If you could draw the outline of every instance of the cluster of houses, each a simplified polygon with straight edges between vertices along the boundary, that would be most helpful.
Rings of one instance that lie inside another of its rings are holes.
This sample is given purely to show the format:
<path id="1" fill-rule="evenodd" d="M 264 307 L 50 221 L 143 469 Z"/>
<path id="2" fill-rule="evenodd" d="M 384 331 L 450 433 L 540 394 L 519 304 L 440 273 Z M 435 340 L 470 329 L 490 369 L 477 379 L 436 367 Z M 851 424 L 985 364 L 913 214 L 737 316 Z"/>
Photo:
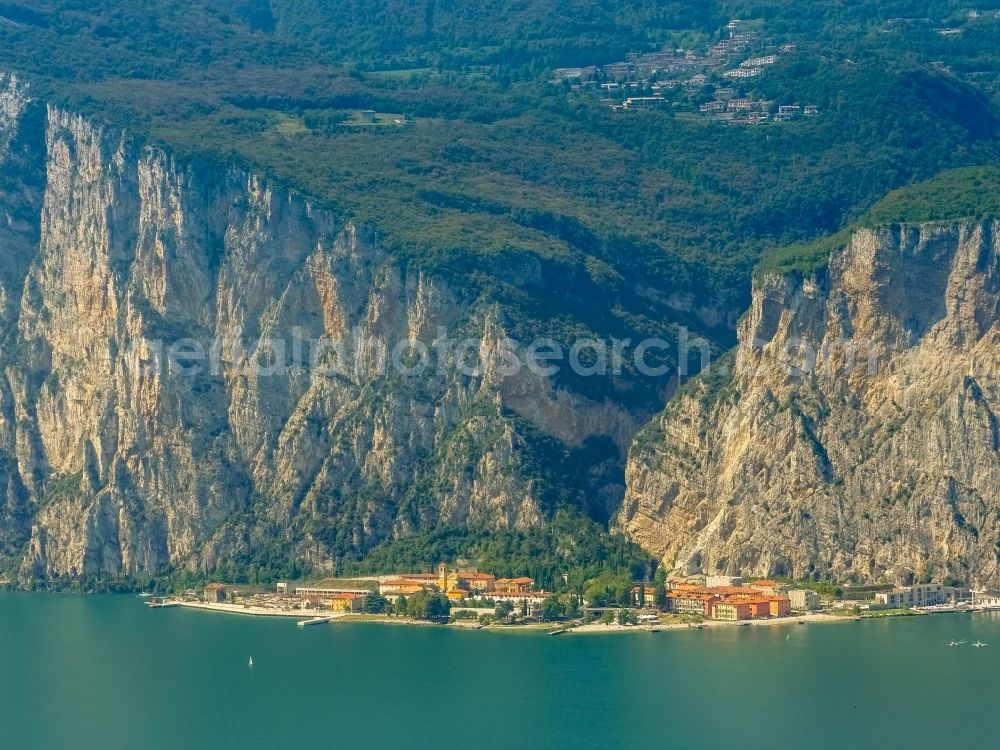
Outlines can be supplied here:
<path id="1" fill-rule="evenodd" d="M 708 59 L 686 50 L 669 50 L 639 55 L 631 52 L 624 61 L 612 63 L 602 66 L 592 66 L 556 69 L 550 82 L 554 84 L 569 82 L 575 91 L 587 88 L 599 88 L 605 91 L 612 91 L 630 88 L 650 87 L 657 78 L 720 66 L 721 62 Z"/>
<path id="2" fill-rule="evenodd" d="M 779 123 L 819 114 L 819 108 L 814 105 L 786 104 L 776 106 L 774 101 L 754 99 L 752 92 L 740 95 L 734 87 L 760 77 L 766 68 L 778 62 L 780 55 L 796 53 L 797 49 L 792 43 L 770 48 L 767 53 L 750 56 L 731 66 L 762 40 L 760 32 L 749 30 L 745 22 L 735 19 L 726 26 L 726 37 L 701 54 L 688 50 L 667 50 L 644 54 L 630 53 L 625 60 L 606 65 L 555 69 L 551 83 L 568 84 L 571 92 L 594 91 L 602 96 L 602 102 L 614 111 L 623 113 L 672 105 L 699 111 L 703 116 L 737 125 Z M 705 88 L 716 85 L 715 101 L 700 104 Z M 674 90 L 687 93 L 678 97 Z"/>
<path id="3" fill-rule="evenodd" d="M 502 578 L 470 568 L 464 569 L 458 568 L 450 569 L 442 562 L 435 573 L 419 573 L 399 574 L 379 580 L 379 592 L 386 597 L 409 596 L 423 590 L 435 591 L 446 595 L 453 602 L 460 602 L 468 598 L 487 598 L 497 601 L 526 602 L 530 604 L 542 602 L 548 594 L 543 591 L 535 591 L 535 581 L 529 577 Z"/>
<path id="4" fill-rule="evenodd" d="M 549 594 L 536 589 L 534 580 L 528 577 L 502 578 L 470 568 L 450 570 L 443 562 L 436 573 L 428 572 L 403 573 L 346 581 L 330 580 L 301 585 L 288 581 L 277 582 L 275 593 L 243 595 L 219 583 L 206 584 L 201 598 L 208 603 L 225 603 L 234 602 L 254 606 L 288 609 L 329 609 L 335 612 L 358 613 L 363 610 L 365 599 L 373 592 L 394 600 L 400 597 L 406 598 L 425 591 L 444 594 L 453 602 L 459 604 L 467 599 L 487 598 L 496 602 L 507 601 L 516 607 L 540 605 Z"/>
<path id="5" fill-rule="evenodd" d="M 738 67 L 727 71 L 722 74 L 723 78 L 736 79 L 756 78 L 761 76 L 765 66 L 776 64 L 778 57 L 776 54 L 762 56 L 749 58 L 741 62 Z"/>
<path id="6" fill-rule="evenodd" d="M 553 71 L 552 84 L 569 83 L 572 91 L 580 91 L 590 88 L 611 92 L 637 88 L 652 89 L 680 86 L 692 87 L 704 85 L 710 72 L 723 67 L 759 39 L 760 33 L 738 31 L 740 21 L 732 21 L 727 27 L 728 37 L 711 47 L 706 54 L 699 54 L 691 50 L 676 49 L 645 53 L 628 53 L 625 60 L 601 66 L 559 68 Z M 774 54 L 766 58 L 751 58 L 740 65 L 742 69 L 754 68 L 768 63 L 759 61 L 770 59 L 772 63 L 777 59 Z"/>
<path id="7" fill-rule="evenodd" d="M 793 611 L 808 611 L 820 608 L 820 598 L 815 592 L 802 589 L 791 589 L 788 585 L 770 580 L 757 580 L 745 583 L 739 577 L 721 576 L 708 576 L 704 585 L 681 582 L 670 582 L 666 593 L 667 610 L 675 613 L 701 616 L 709 619 L 738 621 L 787 616 Z"/>
<path id="8" fill-rule="evenodd" d="M 727 58 L 741 53 L 760 40 L 760 32 L 744 29 L 744 22 L 738 19 L 733 19 L 726 26 L 727 36 L 709 48 L 708 53 L 709 57 L 716 59 Z"/>
<path id="9" fill-rule="evenodd" d="M 733 87 L 720 87 L 715 90 L 715 99 L 699 106 L 699 110 L 702 114 L 718 120 L 736 124 L 758 125 L 770 122 L 777 123 L 788 122 L 805 117 L 812 117 L 820 114 L 817 105 L 777 105 L 773 100 L 755 99 L 751 96 L 740 97 Z"/>
<path id="10" fill-rule="evenodd" d="M 450 568 L 442 563 L 436 572 L 414 572 L 343 581 L 331 580 L 308 584 L 278 582 L 275 592 L 245 594 L 218 583 L 207 584 L 201 593 L 201 600 L 211 603 L 233 603 L 256 608 L 288 610 L 328 610 L 339 613 L 361 613 L 366 599 L 374 592 L 393 600 L 425 592 L 442 593 L 460 607 L 467 600 L 486 600 L 511 603 L 515 608 L 536 613 L 550 593 L 536 589 L 534 581 L 529 577 L 502 578 L 467 567 Z M 697 616 L 715 620 L 740 621 L 788 616 L 793 613 L 819 610 L 823 604 L 818 593 L 771 580 L 744 581 L 736 576 L 710 575 L 704 578 L 668 581 L 665 591 L 647 583 L 633 585 L 630 594 L 632 607 L 649 610 L 662 608 L 671 613 Z M 875 599 L 863 609 L 897 609 L 966 606 L 1000 609 L 1000 596 L 934 583 L 899 587 L 874 593 Z M 197 602 L 198 592 L 190 591 L 183 598 Z"/>

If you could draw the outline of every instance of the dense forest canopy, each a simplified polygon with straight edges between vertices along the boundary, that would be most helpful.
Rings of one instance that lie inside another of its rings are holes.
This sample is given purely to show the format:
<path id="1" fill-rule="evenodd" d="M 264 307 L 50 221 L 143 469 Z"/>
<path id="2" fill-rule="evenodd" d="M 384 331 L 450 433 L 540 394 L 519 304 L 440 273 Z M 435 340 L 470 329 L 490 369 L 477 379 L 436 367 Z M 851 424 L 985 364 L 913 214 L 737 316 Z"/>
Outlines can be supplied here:
<path id="1" fill-rule="evenodd" d="M 42 1 L 0 5 L 0 64 L 73 103 L 177 148 L 245 161 L 384 228 L 390 240 L 426 263 L 500 265 L 512 250 L 574 266 L 595 254 L 626 278 L 634 272 L 672 284 L 727 288 L 743 279 L 755 259 L 768 247 L 834 230 L 890 189 L 946 168 L 993 159 L 995 121 L 988 98 L 996 79 L 999 21 L 985 11 L 973 22 L 959 3 L 679 2 L 569 0 L 502 2 L 273 0 L 99 3 Z M 729 18 L 760 19 L 768 42 L 798 44 L 799 52 L 767 72 L 758 89 L 771 98 L 815 103 L 825 117 L 757 131 L 711 126 L 656 110 L 619 117 L 592 99 L 568 97 L 547 82 L 555 66 L 613 63 L 631 52 L 678 46 L 694 49 L 721 37 Z M 349 118 L 360 108 L 394 115 L 385 127 L 351 127 Z M 942 37 L 937 28 L 963 23 L 961 36 Z"/>
<path id="2" fill-rule="evenodd" d="M 831 253 L 845 246 L 855 228 L 926 222 L 949 222 L 1000 217 L 1000 166 L 959 168 L 945 171 L 931 179 L 895 190 L 879 201 L 858 221 L 834 234 L 808 242 L 787 246 L 767 255 L 756 268 L 758 274 L 770 273 L 804 275 L 812 273 L 825 266 Z"/>

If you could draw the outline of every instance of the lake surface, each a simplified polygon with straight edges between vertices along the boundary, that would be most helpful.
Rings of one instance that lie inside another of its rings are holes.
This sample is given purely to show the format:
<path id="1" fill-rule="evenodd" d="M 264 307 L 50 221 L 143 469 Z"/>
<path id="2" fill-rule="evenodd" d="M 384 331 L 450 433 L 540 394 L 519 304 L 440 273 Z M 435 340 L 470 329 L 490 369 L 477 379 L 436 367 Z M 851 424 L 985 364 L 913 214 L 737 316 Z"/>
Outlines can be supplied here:
<path id="1" fill-rule="evenodd" d="M 522 633 L 465 632 L 447 628 L 359 624 L 298 628 L 291 620 L 244 617 L 180 609 L 150 610 L 134 597 L 0 594 L 0 748 L 183 748 L 280 748 L 313 745 L 334 748 L 750 748 L 943 748 L 996 745 L 995 717 L 1000 699 L 1000 615 L 941 615 L 861 622 L 631 634 L 546 636 Z M 990 642 L 989 648 L 948 647 L 950 639 Z"/>

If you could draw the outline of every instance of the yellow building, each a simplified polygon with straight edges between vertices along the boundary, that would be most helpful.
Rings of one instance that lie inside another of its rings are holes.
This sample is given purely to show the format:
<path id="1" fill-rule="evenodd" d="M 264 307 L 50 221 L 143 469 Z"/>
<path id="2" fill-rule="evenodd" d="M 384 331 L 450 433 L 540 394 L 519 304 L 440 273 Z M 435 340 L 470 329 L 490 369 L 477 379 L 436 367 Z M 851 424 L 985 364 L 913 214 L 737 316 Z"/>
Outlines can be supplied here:
<path id="1" fill-rule="evenodd" d="M 438 587 L 441 592 L 446 594 L 452 601 L 460 601 L 471 593 L 480 593 L 492 590 L 495 578 L 491 575 L 474 572 L 461 572 L 457 570 L 448 571 L 446 564 L 442 563 L 438 565 Z"/>
<path id="2" fill-rule="evenodd" d="M 438 569 L 438 586 L 441 592 L 446 594 L 450 601 L 460 601 L 465 598 L 467 592 L 462 586 L 461 575 L 456 571 L 449 572 L 445 563 L 440 563 Z"/>
<path id="3" fill-rule="evenodd" d="M 448 596 L 452 601 L 458 601 L 470 595 L 487 594 L 494 591 L 496 582 L 495 576 L 473 570 L 449 570 L 445 562 L 438 565 L 438 575 L 437 586 L 440 591 Z"/>
<path id="4" fill-rule="evenodd" d="M 634 585 L 630 591 L 630 594 L 633 605 L 643 607 L 651 607 L 656 605 L 656 591 L 654 586 L 648 586 Z M 643 593 L 640 598 L 640 589 L 643 589 Z"/>
<path id="5" fill-rule="evenodd" d="M 340 613 L 357 613 L 363 611 L 363 598 L 357 594 L 349 593 L 338 593 L 333 596 L 330 603 L 332 611 Z"/>

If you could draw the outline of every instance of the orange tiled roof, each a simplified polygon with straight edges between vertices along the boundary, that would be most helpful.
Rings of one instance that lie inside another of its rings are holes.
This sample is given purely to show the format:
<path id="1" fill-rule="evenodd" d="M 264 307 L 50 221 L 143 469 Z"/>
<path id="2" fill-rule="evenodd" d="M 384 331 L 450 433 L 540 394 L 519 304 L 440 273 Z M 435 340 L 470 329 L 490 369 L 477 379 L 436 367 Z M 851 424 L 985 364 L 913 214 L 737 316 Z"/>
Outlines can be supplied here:
<path id="1" fill-rule="evenodd" d="M 667 594 L 668 598 L 679 599 L 686 599 L 702 601 L 709 601 L 718 598 L 716 594 L 709 592 L 680 592 L 672 591 Z"/>
<path id="2" fill-rule="evenodd" d="M 333 600 L 352 601 L 361 598 L 360 596 L 352 593 L 338 593 L 333 595 Z"/>
<path id="3" fill-rule="evenodd" d="M 410 581 L 404 581 L 400 582 L 396 582 L 391 585 L 391 591 L 386 588 L 389 584 L 383 584 L 383 591 L 387 594 L 402 594 L 407 595 L 417 593 L 426 590 L 426 585 L 418 582 Z"/>

